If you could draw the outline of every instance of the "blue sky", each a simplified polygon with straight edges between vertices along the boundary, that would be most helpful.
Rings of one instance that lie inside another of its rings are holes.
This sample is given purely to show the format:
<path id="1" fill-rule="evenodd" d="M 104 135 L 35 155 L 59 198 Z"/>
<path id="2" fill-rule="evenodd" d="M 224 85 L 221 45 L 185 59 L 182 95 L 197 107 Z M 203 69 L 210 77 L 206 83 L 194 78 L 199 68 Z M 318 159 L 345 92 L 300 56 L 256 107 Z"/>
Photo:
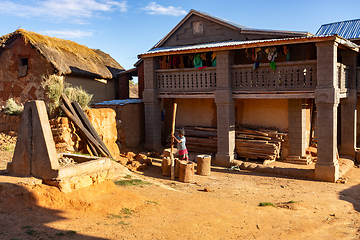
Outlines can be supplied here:
<path id="1" fill-rule="evenodd" d="M 192 9 L 200 11 L 238 23 L 253 28 L 283 30 L 306 31 L 314 34 L 322 24 L 326 23 L 360 18 L 360 0 L 349 0 L 344 3 L 332 0 L 274 1 L 208 0 L 204 1 L 186 0 L 160 0 L 156 1 L 146 0 L 31 0 L 12 1 L 8 0 L 0 0 L 0 35 L 4 35 L 21 28 L 47 35 L 71 40 L 92 48 L 96 48 L 108 53 L 126 69 L 130 69 L 137 60 L 137 55 L 147 51 L 176 26 L 179 21 Z"/>

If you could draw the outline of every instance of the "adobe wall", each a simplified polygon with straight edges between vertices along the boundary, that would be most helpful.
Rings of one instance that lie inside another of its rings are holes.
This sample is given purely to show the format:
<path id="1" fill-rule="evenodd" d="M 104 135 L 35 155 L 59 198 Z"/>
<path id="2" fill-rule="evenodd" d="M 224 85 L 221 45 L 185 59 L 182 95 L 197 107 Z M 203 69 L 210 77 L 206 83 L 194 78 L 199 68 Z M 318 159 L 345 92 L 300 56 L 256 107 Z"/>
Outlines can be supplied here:
<path id="1" fill-rule="evenodd" d="M 54 70 L 51 64 L 46 61 L 30 44 L 25 45 L 25 44 L 19 37 L 12 43 L 11 47 L 4 51 L 0 56 L 0 106 L 4 106 L 6 100 L 12 98 L 19 103 L 24 102 L 27 100 L 31 100 L 44 99 L 44 89 L 41 87 L 42 77 L 40 77 L 46 73 L 53 74 Z M 19 77 L 20 58 L 28 58 L 28 65 L 27 76 Z"/>
<path id="2" fill-rule="evenodd" d="M 144 143 L 145 139 L 145 128 L 144 103 L 130 103 L 132 104 L 118 105 L 94 105 L 93 108 L 110 108 L 116 111 L 117 131 L 118 135 L 117 136 L 118 140 L 117 141 L 121 143 L 122 148 L 138 148 Z"/>
<path id="3" fill-rule="evenodd" d="M 118 87 L 116 86 L 115 85 L 115 80 L 101 80 L 85 78 L 74 76 L 68 75 L 66 76 L 65 77 L 65 82 L 69 83 L 73 86 L 83 86 L 82 89 L 85 89 L 84 85 L 85 87 L 86 85 L 86 90 L 89 94 L 93 94 L 93 97 L 91 102 L 94 103 L 111 100 L 115 99 L 115 95 Z"/>
<path id="4" fill-rule="evenodd" d="M 0 113 L 0 132 L 7 132 L 11 131 L 18 132 L 20 126 L 21 116 L 17 116 L 7 115 L 3 113 Z"/>
<path id="5" fill-rule="evenodd" d="M 216 105 L 214 99 L 176 99 L 174 100 L 177 104 L 176 125 L 177 129 L 185 126 L 192 126 L 213 127 L 217 127 L 217 114 Z M 169 113 L 172 118 L 172 110 L 173 106 L 172 105 Z"/>
<path id="6" fill-rule="evenodd" d="M 235 99 L 235 124 L 245 124 L 249 125 L 262 127 L 267 128 L 274 128 L 280 131 L 284 132 L 288 132 L 289 125 L 288 122 L 288 99 Z"/>

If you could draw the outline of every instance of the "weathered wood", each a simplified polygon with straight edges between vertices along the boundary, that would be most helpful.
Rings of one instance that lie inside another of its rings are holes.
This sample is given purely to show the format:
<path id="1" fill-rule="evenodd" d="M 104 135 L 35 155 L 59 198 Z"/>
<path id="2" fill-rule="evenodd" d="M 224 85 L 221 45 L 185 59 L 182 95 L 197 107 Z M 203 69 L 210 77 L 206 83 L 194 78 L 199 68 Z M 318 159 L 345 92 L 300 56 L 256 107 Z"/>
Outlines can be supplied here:
<path id="1" fill-rule="evenodd" d="M 171 139 L 171 155 L 170 153 L 171 161 L 171 180 L 174 180 L 175 178 L 175 164 L 173 154 L 173 149 L 174 141 L 173 137 Z M 172 130 L 171 134 L 174 135 L 175 131 L 175 125 L 176 113 L 177 105 L 178 104 L 174 103 L 173 113 L 172 126 Z"/>
<path id="2" fill-rule="evenodd" d="M 209 155 L 197 155 L 197 174 L 199 175 L 203 175 L 205 176 L 210 175 L 211 171 L 211 156 Z"/>
<path id="3" fill-rule="evenodd" d="M 102 149 L 102 147 L 97 141 L 88 131 L 82 124 L 79 119 L 78 119 L 72 115 L 70 111 L 63 105 L 60 106 L 62 110 L 67 116 L 75 125 L 86 137 L 100 154 L 104 157 L 110 156 Z"/>
<path id="4" fill-rule="evenodd" d="M 171 176 L 171 158 L 169 157 L 163 157 L 162 162 L 161 169 L 162 167 L 162 175 L 165 176 Z"/>
<path id="5" fill-rule="evenodd" d="M 193 162 L 185 161 L 181 161 L 180 164 L 179 179 L 181 182 L 190 183 L 194 181 L 194 164 Z"/>
<path id="6" fill-rule="evenodd" d="M 180 167 L 180 163 L 183 162 L 187 162 L 183 160 L 179 160 L 178 158 L 173 159 L 175 160 L 175 178 L 179 178 Z"/>
<path id="7" fill-rule="evenodd" d="M 91 134 L 100 144 L 102 147 L 111 158 L 112 158 L 110 151 L 108 149 L 100 137 L 98 133 L 93 126 L 85 113 L 78 102 L 72 102 L 73 109 L 74 109 L 78 117 L 83 124 L 83 125 Z"/>

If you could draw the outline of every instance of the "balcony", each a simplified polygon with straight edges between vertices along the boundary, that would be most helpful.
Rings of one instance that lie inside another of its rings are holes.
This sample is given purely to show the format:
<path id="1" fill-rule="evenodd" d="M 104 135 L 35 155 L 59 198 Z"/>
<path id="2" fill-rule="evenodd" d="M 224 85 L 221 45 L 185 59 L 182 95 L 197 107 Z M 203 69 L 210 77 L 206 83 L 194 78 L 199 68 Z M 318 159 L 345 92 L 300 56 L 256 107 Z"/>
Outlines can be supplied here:
<path id="1" fill-rule="evenodd" d="M 253 64 L 235 65 L 231 66 L 231 74 L 232 88 L 233 92 L 239 96 L 242 94 L 287 93 L 284 97 L 290 96 L 287 94 L 308 93 L 305 97 L 313 97 L 317 83 L 317 63 L 315 59 L 310 61 L 283 62 L 277 63 L 275 71 L 271 69 L 268 62 L 261 64 L 259 68 L 253 69 Z M 158 95 L 189 95 L 200 94 L 209 96 L 215 92 L 217 85 L 217 71 L 216 67 L 208 67 L 200 70 L 195 68 L 183 69 L 156 70 L 157 84 Z M 344 64 L 338 63 L 337 66 L 338 86 L 341 93 L 346 93 L 347 87 L 348 69 Z M 360 67 L 357 70 L 360 77 Z"/>
<path id="2" fill-rule="evenodd" d="M 253 92 L 286 91 L 314 91 L 316 86 L 317 74 L 316 61 L 303 61 L 299 62 L 290 62 L 278 63 L 275 70 L 270 69 L 269 64 L 263 64 L 254 71 L 252 65 L 236 65 L 232 67 L 232 86 L 235 91 Z"/>

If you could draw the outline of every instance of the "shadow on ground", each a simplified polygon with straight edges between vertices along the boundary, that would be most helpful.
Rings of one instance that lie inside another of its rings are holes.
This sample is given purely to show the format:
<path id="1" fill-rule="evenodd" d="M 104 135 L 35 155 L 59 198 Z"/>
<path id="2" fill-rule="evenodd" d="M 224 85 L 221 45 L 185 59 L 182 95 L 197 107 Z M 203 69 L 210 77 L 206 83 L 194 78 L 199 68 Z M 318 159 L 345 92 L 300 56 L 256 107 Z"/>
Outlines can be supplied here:
<path id="1" fill-rule="evenodd" d="M 65 219 L 61 216 L 62 212 L 55 210 L 44 208 L 37 205 L 37 201 L 34 195 L 23 186 L 11 183 L 6 183 L 2 182 L 0 185 L 0 239 L 76 239 L 87 240 L 104 239 L 77 234 L 76 229 L 72 230 L 70 229 L 66 231 L 52 228 L 45 225 L 55 221 L 63 220 Z"/>

